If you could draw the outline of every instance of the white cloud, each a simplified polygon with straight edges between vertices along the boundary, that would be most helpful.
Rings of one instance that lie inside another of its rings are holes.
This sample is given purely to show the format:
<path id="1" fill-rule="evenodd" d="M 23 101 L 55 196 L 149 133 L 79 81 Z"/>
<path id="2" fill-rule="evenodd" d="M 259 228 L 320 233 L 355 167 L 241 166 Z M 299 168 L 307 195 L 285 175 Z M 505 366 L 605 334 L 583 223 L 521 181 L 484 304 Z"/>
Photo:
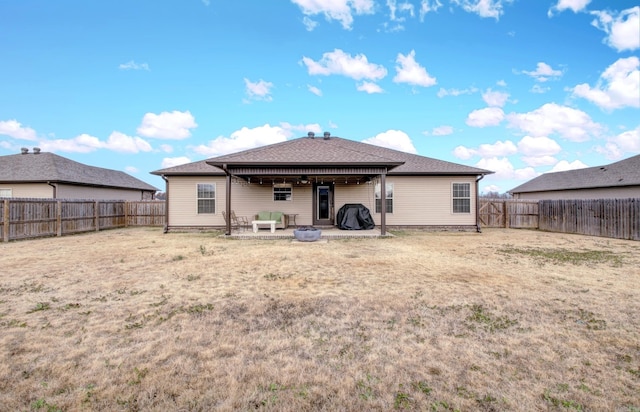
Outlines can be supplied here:
<path id="1" fill-rule="evenodd" d="M 583 10 L 590 2 L 592 0 L 558 0 L 557 4 L 548 10 L 548 16 L 552 17 L 554 11 L 561 12 L 565 10 L 569 9 L 576 13 Z"/>
<path id="2" fill-rule="evenodd" d="M 181 156 L 183 157 L 165 158 L 163 159 L 161 163 L 161 167 L 163 168 L 167 168 L 177 166 L 184 164 L 190 163 L 191 159 L 187 157 Z"/>
<path id="3" fill-rule="evenodd" d="M 410 17 L 414 17 L 415 13 L 415 8 L 413 4 L 407 2 L 403 2 L 398 5 L 397 0 L 387 0 L 386 3 L 389 9 L 390 13 L 390 20 L 395 21 L 404 21 L 406 17 L 400 17 L 395 13 L 408 13 Z"/>
<path id="4" fill-rule="evenodd" d="M 11 148 L 11 144 L 9 142 L 5 141 L 0 141 L 0 147 L 4 149 L 10 150 Z"/>
<path id="5" fill-rule="evenodd" d="M 602 41 L 619 52 L 627 50 L 631 51 L 640 48 L 640 6 L 636 6 L 622 11 L 618 13 L 611 13 L 607 11 L 594 11 L 590 13 L 596 16 L 592 23 L 593 26 L 603 31 L 609 35 Z"/>
<path id="6" fill-rule="evenodd" d="M 536 137 L 526 136 L 519 141 L 517 146 L 519 152 L 526 156 L 545 156 L 556 155 L 562 150 L 560 146 L 556 141 L 545 136 Z"/>
<path id="7" fill-rule="evenodd" d="M 351 30 L 353 22 L 353 15 L 373 14 L 375 5 L 373 0 L 332 0 L 328 1 L 316 0 L 290 0 L 300 7 L 305 15 L 309 16 L 321 14 L 329 21 L 334 20 L 338 21 L 344 29 Z"/>
<path id="8" fill-rule="evenodd" d="M 273 83 L 265 81 L 261 79 L 257 82 L 252 82 L 248 79 L 244 78 L 245 85 L 246 87 L 245 92 L 249 100 L 264 101 L 272 101 L 271 90 Z"/>
<path id="9" fill-rule="evenodd" d="M 626 107 L 640 107 L 640 59 L 635 56 L 626 58 L 622 58 L 618 60 L 606 69 L 593 88 L 586 83 L 578 85 L 573 88 L 573 95 L 587 99 L 603 109 L 611 110 Z"/>
<path id="10" fill-rule="evenodd" d="M 309 132 L 313 132 L 317 135 L 324 133 L 320 125 L 316 123 L 312 124 L 303 124 L 293 125 L 287 122 L 281 122 L 280 125 L 284 131 L 286 137 L 288 138 L 296 136 L 297 137 L 302 134 L 306 136 Z"/>
<path id="11" fill-rule="evenodd" d="M 165 144 L 163 144 L 159 146 L 159 147 L 162 152 L 168 153 L 172 153 L 174 149 L 173 148 L 171 145 Z"/>
<path id="12" fill-rule="evenodd" d="M 151 145 L 147 142 L 139 137 L 134 137 L 128 136 L 120 132 L 114 131 L 106 141 L 102 141 L 96 137 L 87 134 L 83 134 L 71 139 L 42 140 L 39 144 L 42 150 L 52 152 L 60 151 L 65 152 L 88 153 L 93 152 L 99 149 L 104 149 L 122 153 L 131 153 L 148 152 L 152 151 Z"/>
<path id="13" fill-rule="evenodd" d="M 397 130 L 389 130 L 373 137 L 363 140 L 363 142 L 404 152 L 416 154 L 417 150 L 414 146 L 409 136 L 404 132 Z"/>
<path id="14" fill-rule="evenodd" d="M 452 126 L 444 125 L 443 126 L 439 126 L 434 128 L 431 133 L 434 136 L 444 136 L 453 134 L 454 130 Z"/>
<path id="15" fill-rule="evenodd" d="M 523 73 L 528 75 L 534 79 L 539 82 L 545 82 L 551 79 L 558 78 L 564 73 L 560 70 L 556 70 L 546 63 L 542 62 L 538 62 L 537 65 L 536 70 L 532 71 L 523 71 Z"/>
<path id="16" fill-rule="evenodd" d="M 530 90 L 532 93 L 541 94 L 548 92 L 550 89 L 549 87 L 543 87 L 538 84 L 535 84 Z"/>
<path id="17" fill-rule="evenodd" d="M 410 54 L 404 55 L 399 53 L 396 60 L 396 71 L 397 73 L 393 80 L 395 83 L 407 83 L 416 86 L 429 87 L 436 84 L 436 78 L 429 75 L 424 67 L 420 66 L 415 60 L 415 50 L 411 50 Z"/>
<path id="18" fill-rule="evenodd" d="M 498 107 L 490 107 L 486 108 L 472 111 L 467 117 L 466 124 L 473 127 L 479 127 L 496 126 L 500 124 L 503 120 L 505 115 L 502 109 Z"/>
<path id="19" fill-rule="evenodd" d="M 121 70 L 143 70 L 150 71 L 149 65 L 146 63 L 141 63 L 139 64 L 132 60 L 126 63 L 121 64 L 117 67 Z"/>
<path id="20" fill-rule="evenodd" d="M 479 89 L 474 87 L 469 87 L 471 88 L 463 89 L 446 89 L 442 88 L 438 91 L 437 96 L 441 98 L 447 96 L 456 96 L 475 93 L 479 91 Z"/>
<path id="21" fill-rule="evenodd" d="M 307 87 L 309 91 L 317 96 L 322 96 L 322 91 L 317 87 L 309 85 L 307 85 Z"/>
<path id="22" fill-rule="evenodd" d="M 497 21 L 503 13 L 502 6 L 502 0 L 451 0 L 451 2 L 460 6 L 466 11 L 471 13 L 475 13 L 481 17 L 488 18 L 495 18 Z"/>
<path id="23" fill-rule="evenodd" d="M 383 90 L 378 84 L 370 82 L 365 81 L 357 85 L 357 90 L 365 92 L 369 94 L 378 93 L 383 93 Z"/>
<path id="24" fill-rule="evenodd" d="M 555 157 L 547 155 L 543 156 L 523 156 L 522 159 L 528 166 L 536 167 L 543 166 L 548 166 L 556 164 L 559 161 Z"/>
<path id="25" fill-rule="evenodd" d="M 133 166 L 126 166 L 124 170 L 129 173 L 138 173 L 139 171 L 139 169 Z"/>
<path id="26" fill-rule="evenodd" d="M 421 0 L 420 11 L 419 10 L 420 20 L 424 22 L 424 16 L 430 12 L 437 12 L 437 11 L 441 6 L 442 8 L 442 3 L 438 0 Z"/>
<path id="27" fill-rule="evenodd" d="M 510 113 L 506 117 L 510 127 L 519 129 L 523 132 L 535 137 L 546 136 L 556 133 L 570 141 L 579 142 L 587 141 L 593 136 L 599 135 L 603 129 L 601 125 L 593 121 L 588 114 L 580 110 L 571 108 L 566 106 L 561 106 L 555 103 L 548 103 L 533 111 L 525 113 Z"/>
<path id="28" fill-rule="evenodd" d="M 229 137 L 220 136 L 205 145 L 200 145 L 192 148 L 197 153 L 207 156 L 218 156 L 231 153 L 280 142 L 286 141 L 287 137 L 287 132 L 283 127 L 266 125 L 253 128 L 244 127 L 241 129 L 232 133 Z"/>
<path id="29" fill-rule="evenodd" d="M 202 2 L 205 6 L 209 6 L 210 4 L 210 0 L 202 0 Z"/>
<path id="30" fill-rule="evenodd" d="M 504 92 L 494 91 L 489 89 L 484 93 L 483 92 L 482 97 L 489 107 L 503 107 L 508 99 L 510 94 Z"/>
<path id="31" fill-rule="evenodd" d="M 608 159 L 615 160 L 622 158 L 626 152 L 637 154 L 640 153 L 640 125 L 635 129 L 626 131 L 621 133 L 614 137 L 608 139 L 604 147 L 600 146 L 596 147 L 596 151 L 605 155 Z"/>
<path id="32" fill-rule="evenodd" d="M 101 145 L 103 148 L 117 152 L 128 153 L 148 152 L 153 149 L 149 143 L 137 136 L 134 137 L 126 135 L 120 132 L 115 131 L 112 132 L 107 141 Z"/>
<path id="33" fill-rule="evenodd" d="M 507 85 L 506 81 L 502 80 L 500 80 L 496 82 L 497 85 L 502 87 L 506 87 Z"/>
<path id="34" fill-rule="evenodd" d="M 367 57 L 363 54 L 359 54 L 354 57 L 339 49 L 336 49 L 332 52 L 328 52 L 324 53 L 321 59 L 317 62 L 307 57 L 303 57 L 302 61 L 307 67 L 309 75 L 342 75 L 357 80 L 367 79 L 370 80 L 379 80 L 383 78 L 387 75 L 387 71 L 383 66 L 371 63 L 369 63 Z"/>
<path id="35" fill-rule="evenodd" d="M 532 167 L 528 167 L 521 169 L 515 169 L 509 159 L 505 157 L 500 158 L 496 157 L 491 158 L 481 158 L 476 164 L 477 167 L 493 171 L 496 173 L 490 177 L 497 179 L 505 179 L 530 180 L 538 175 Z"/>
<path id="36" fill-rule="evenodd" d="M 572 162 L 569 162 L 565 160 L 562 160 L 556 164 L 549 172 L 560 172 L 564 171 L 580 169 L 589 167 L 579 160 L 576 160 Z"/>
<path id="37" fill-rule="evenodd" d="M 143 118 L 141 125 L 137 129 L 137 133 L 145 137 L 164 139 L 173 139 L 178 140 L 185 139 L 191 136 L 190 130 L 197 127 L 194 117 L 189 111 L 184 112 L 176 111 L 170 112 L 163 112 L 159 114 L 150 113 L 146 113 Z"/>
<path id="38" fill-rule="evenodd" d="M 506 140 L 508 141 L 498 141 L 493 144 L 482 144 L 477 148 L 468 148 L 464 146 L 459 146 L 454 149 L 454 155 L 461 159 L 468 159 L 474 156 L 478 156 L 486 158 L 511 155 L 516 153 L 517 149 L 513 142 Z"/>
<path id="39" fill-rule="evenodd" d="M 12 120 L 0 121 L 0 135 L 5 135 L 16 139 L 33 141 L 38 139 L 37 135 L 34 129 L 28 127 L 24 127 L 21 123 L 14 119 Z"/>
<path id="40" fill-rule="evenodd" d="M 313 20 L 307 16 L 305 16 L 302 21 L 307 31 L 312 31 L 318 26 L 318 22 L 314 20 Z"/>

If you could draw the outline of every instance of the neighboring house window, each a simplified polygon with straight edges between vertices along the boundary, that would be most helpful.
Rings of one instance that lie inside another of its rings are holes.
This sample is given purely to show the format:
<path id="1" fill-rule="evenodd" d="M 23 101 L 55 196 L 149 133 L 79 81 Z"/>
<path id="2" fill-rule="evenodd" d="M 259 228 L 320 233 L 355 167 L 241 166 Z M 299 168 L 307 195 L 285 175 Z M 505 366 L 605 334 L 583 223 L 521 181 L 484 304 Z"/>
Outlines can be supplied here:
<path id="1" fill-rule="evenodd" d="M 471 213 L 471 198 L 470 191 L 471 183 L 453 183 L 452 188 L 453 213 Z"/>
<path id="2" fill-rule="evenodd" d="M 273 187 L 273 201 L 292 201 L 292 185 L 288 183 L 283 183 L 281 184 L 275 184 Z"/>
<path id="3" fill-rule="evenodd" d="M 393 194 L 394 190 L 393 183 L 386 183 L 386 213 L 393 213 Z M 381 213 L 381 186 L 378 182 L 375 187 L 375 213 Z"/>
<path id="4" fill-rule="evenodd" d="M 215 213 L 215 198 L 216 190 L 215 184 L 197 184 L 197 210 L 198 214 L 208 214 Z"/>
<path id="5" fill-rule="evenodd" d="M 0 197 L 12 197 L 12 189 L 0 189 Z"/>

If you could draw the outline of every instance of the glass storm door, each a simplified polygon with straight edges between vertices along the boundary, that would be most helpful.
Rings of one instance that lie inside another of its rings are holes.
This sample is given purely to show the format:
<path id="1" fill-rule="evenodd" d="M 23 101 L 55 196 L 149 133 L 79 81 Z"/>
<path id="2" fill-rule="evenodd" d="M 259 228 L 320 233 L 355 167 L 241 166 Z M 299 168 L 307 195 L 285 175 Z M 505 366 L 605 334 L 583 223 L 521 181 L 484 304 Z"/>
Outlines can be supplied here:
<path id="1" fill-rule="evenodd" d="M 314 214 L 313 225 L 333 225 L 334 220 L 333 217 L 334 208 L 333 201 L 333 185 L 329 184 L 326 185 L 322 184 L 316 184 L 314 188 Z"/>

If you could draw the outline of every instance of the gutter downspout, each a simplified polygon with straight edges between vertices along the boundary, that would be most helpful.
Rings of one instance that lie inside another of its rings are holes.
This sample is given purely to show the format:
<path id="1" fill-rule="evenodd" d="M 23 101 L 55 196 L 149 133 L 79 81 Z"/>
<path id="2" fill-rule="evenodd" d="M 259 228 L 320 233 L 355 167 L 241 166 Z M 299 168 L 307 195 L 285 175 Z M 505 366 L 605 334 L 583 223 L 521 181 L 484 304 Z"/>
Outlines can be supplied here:
<path id="1" fill-rule="evenodd" d="M 53 196 L 52 196 L 55 200 L 57 197 L 57 185 L 56 183 L 52 183 L 49 181 L 47 181 L 47 185 L 51 186 L 53 189 Z"/>
<path id="2" fill-rule="evenodd" d="M 165 223 L 163 233 L 167 233 L 168 232 L 169 220 L 169 182 L 165 175 L 161 175 L 162 178 L 165 182 Z"/>
<path id="3" fill-rule="evenodd" d="M 475 187 L 476 197 L 475 207 L 476 213 L 476 223 L 477 233 L 481 233 L 482 231 L 481 230 L 479 214 L 479 181 L 483 179 L 485 175 L 480 175 L 476 180 L 476 189 Z"/>

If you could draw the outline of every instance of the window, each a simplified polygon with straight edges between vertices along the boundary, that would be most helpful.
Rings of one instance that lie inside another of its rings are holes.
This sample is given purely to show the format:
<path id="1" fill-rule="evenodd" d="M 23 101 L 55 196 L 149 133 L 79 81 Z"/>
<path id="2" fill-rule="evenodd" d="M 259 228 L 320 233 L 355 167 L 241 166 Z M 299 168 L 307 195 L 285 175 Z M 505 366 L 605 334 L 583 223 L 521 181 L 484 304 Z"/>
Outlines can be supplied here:
<path id="1" fill-rule="evenodd" d="M 453 183 L 452 188 L 453 213 L 470 213 L 471 211 L 470 205 L 471 203 L 470 191 L 471 183 Z"/>
<path id="2" fill-rule="evenodd" d="M 215 184 L 197 184 L 197 214 L 210 214 L 215 213 L 215 199 L 216 189 Z"/>
<path id="3" fill-rule="evenodd" d="M 12 189 L 0 189 L 0 198 L 5 197 L 12 197 Z"/>
<path id="4" fill-rule="evenodd" d="M 275 184 L 273 187 L 273 201 L 292 201 L 292 184 L 286 183 L 281 184 Z"/>
<path id="5" fill-rule="evenodd" d="M 386 213 L 393 213 L 393 183 L 386 183 Z M 381 213 L 381 186 L 379 183 L 375 185 L 375 213 Z"/>

